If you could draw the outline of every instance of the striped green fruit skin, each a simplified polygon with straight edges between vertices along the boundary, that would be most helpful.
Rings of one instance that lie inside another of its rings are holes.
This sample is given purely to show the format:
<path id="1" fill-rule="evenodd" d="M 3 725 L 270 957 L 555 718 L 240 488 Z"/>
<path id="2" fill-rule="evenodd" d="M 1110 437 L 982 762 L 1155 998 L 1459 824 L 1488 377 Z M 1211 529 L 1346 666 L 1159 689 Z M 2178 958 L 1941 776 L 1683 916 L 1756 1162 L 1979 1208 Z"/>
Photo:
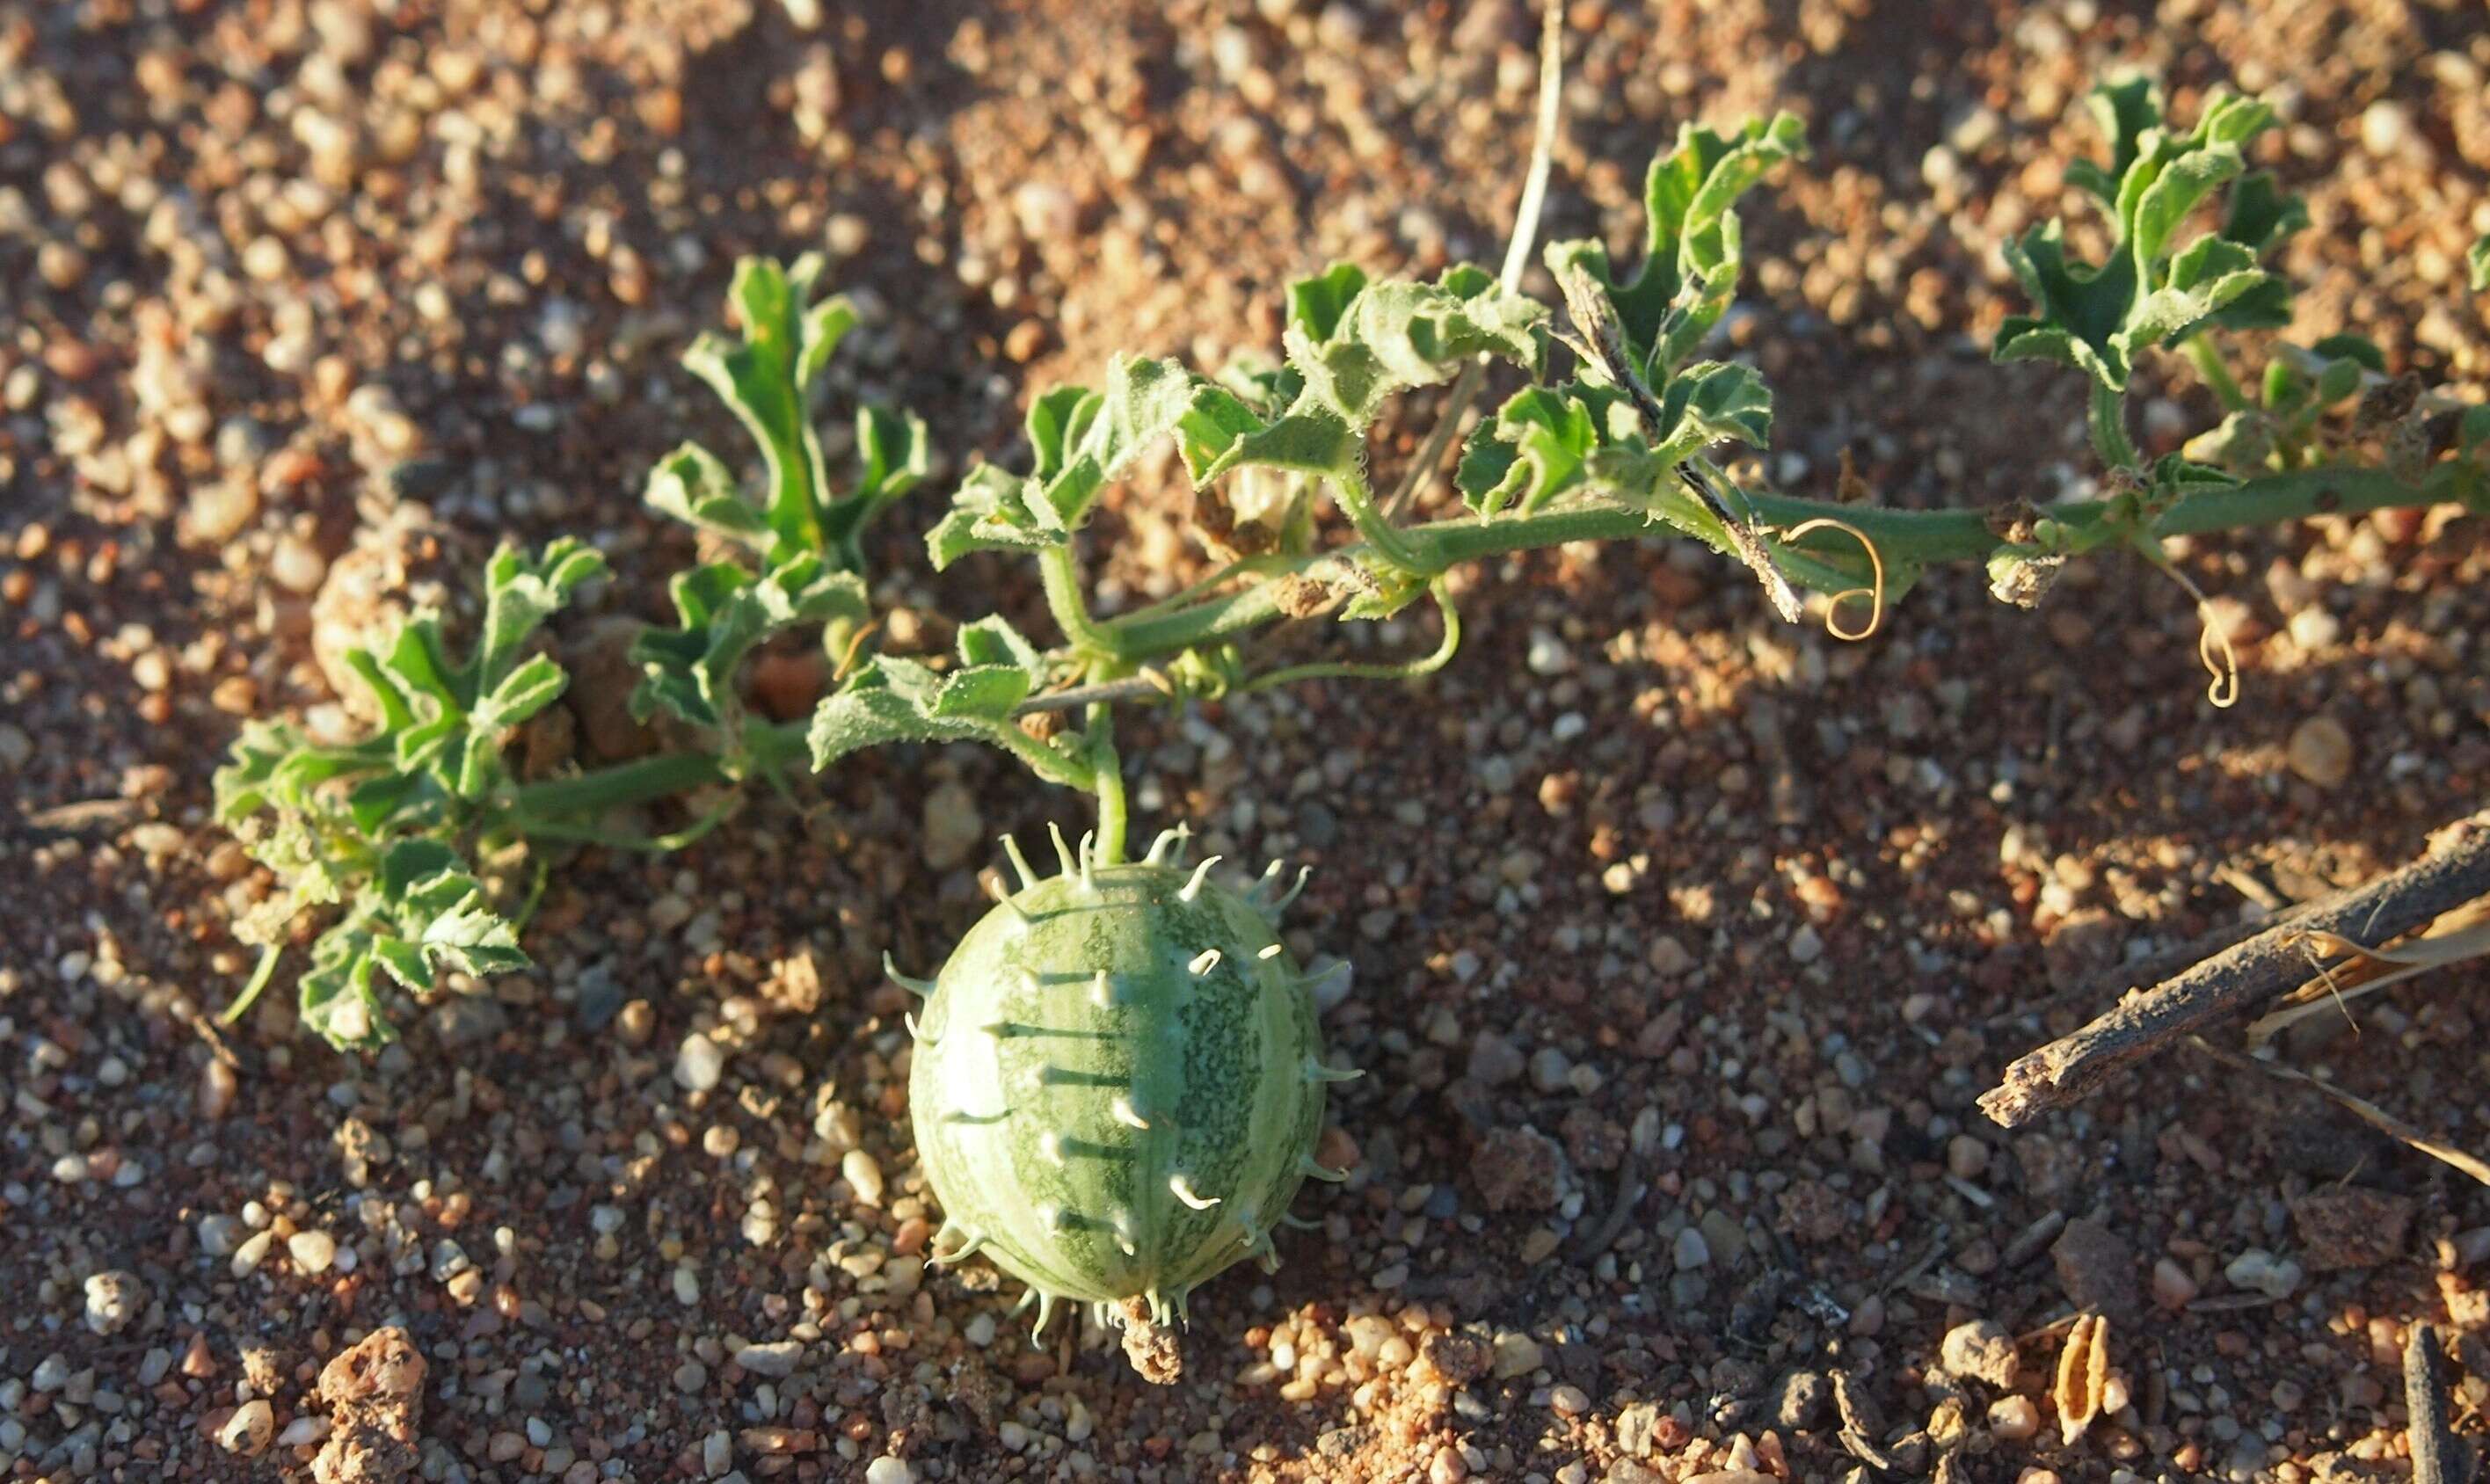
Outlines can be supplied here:
<path id="1" fill-rule="evenodd" d="M 912 1119 L 922 1164 L 957 1238 L 1032 1287 L 1044 1314 L 1058 1297 L 1106 1304 L 1140 1296 L 1157 1319 L 1182 1314 L 1189 1291 L 1245 1256 L 1270 1254 L 1269 1232 L 1302 1183 L 1324 1120 L 1324 1076 L 1313 997 L 1257 901 L 1174 866 L 1140 862 L 1043 879 L 995 908 L 971 929 L 943 967 L 923 1013 L 910 1082 Z"/>

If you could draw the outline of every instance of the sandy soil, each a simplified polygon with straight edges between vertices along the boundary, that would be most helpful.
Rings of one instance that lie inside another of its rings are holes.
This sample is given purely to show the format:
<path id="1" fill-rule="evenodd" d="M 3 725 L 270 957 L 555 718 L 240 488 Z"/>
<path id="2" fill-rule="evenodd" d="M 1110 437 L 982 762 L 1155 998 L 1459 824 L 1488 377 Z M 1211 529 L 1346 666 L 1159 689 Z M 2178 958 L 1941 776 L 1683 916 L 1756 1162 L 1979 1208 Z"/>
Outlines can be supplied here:
<path id="1" fill-rule="evenodd" d="M 1317 862 L 1299 945 L 1355 960 L 1328 1033 L 1371 1076 L 1333 1094 L 1352 1181 L 1308 1192 L 1276 1277 L 1234 1271 L 1196 1296 L 1181 1382 L 1148 1387 L 1097 1334 L 1029 1349 L 992 1269 L 925 1270 L 930 1216 L 905 1122 L 903 1002 L 877 963 L 929 964 L 982 907 L 977 858 L 937 869 L 916 846 L 939 784 L 993 832 L 1080 813 L 994 756 L 907 749 L 843 766 L 805 817 L 774 805 L 678 858 L 580 858 L 559 877 L 528 944 L 540 969 L 432 1005 L 369 1062 L 296 1037 L 280 995 L 230 1032 L 211 1022 L 249 963 L 228 927 L 266 884 L 205 816 L 207 776 L 243 715 L 336 706 L 312 643 L 323 588 L 449 581 L 497 537 L 590 536 L 621 571 L 602 606 L 652 617 L 685 543 L 636 508 L 644 469 L 681 437 L 744 446 L 675 360 L 741 252 L 825 248 L 869 320 L 833 370 L 837 392 L 909 402 L 937 429 L 946 466 L 876 542 L 897 640 L 993 604 L 1044 624 L 1024 574 L 999 565 L 927 577 L 917 538 L 970 453 L 1007 457 L 1028 396 L 1121 350 L 1222 359 L 1276 347 L 1281 285 L 1340 256 L 1387 272 L 1498 255 L 1527 150 L 1535 27 L 1523 3 L 710 0 L 0 0 L 0 1467 L 16 1478 L 306 1478 L 333 1427 L 357 1479 L 1516 1480 L 1833 1479 L 1873 1457 L 1901 1478 L 2408 1477 L 2395 1353 L 2415 1318 L 2460 1334 L 2459 1427 L 2477 1438 L 2490 1393 L 2490 1196 L 2333 1111 L 2180 1055 L 2030 1132 L 2006 1136 L 1971 1106 L 2008 1059 L 2116 997 L 2122 960 L 2380 869 L 2490 792 L 2490 560 L 2479 520 L 2389 515 L 2194 547 L 2187 566 L 2235 618 L 2248 699 L 2206 705 L 2186 597 L 2132 567 L 2086 572 L 2037 618 L 1989 603 L 1975 573 L 1933 574 L 1865 646 L 1776 625 L 1738 571 L 1665 546 L 1553 554 L 1472 572 L 1470 647 L 1411 696 L 1322 685 L 1130 723 L 1143 828 L 1189 818 L 1217 852 Z M 1883 501 L 1952 505 L 2076 489 L 2090 468 L 2073 377 L 1984 364 L 1985 336 L 2015 303 L 1996 244 L 2058 206 L 2061 164 L 2096 142 L 2073 99 L 2113 63 L 2158 69 L 2187 112 L 2212 82 L 2276 90 L 2289 119 L 2272 160 L 2310 200 L 2302 330 L 2355 326 L 2440 382 L 2490 381 L 2490 325 L 2457 286 L 2463 244 L 2490 226 L 2490 21 L 2467 3 L 1578 3 L 1549 234 L 1631 238 L 1642 164 L 1682 120 L 1787 106 L 1809 116 L 1817 155 L 1747 214 L 1754 282 L 1727 336 L 1780 390 L 1777 482 L 1830 494 L 1843 453 Z M 2290 1051 L 2454 1145 L 2490 1150 L 2475 967 L 2382 996 Z M 1155 464 L 1120 493 L 1091 550 L 1110 600 L 1141 601 L 1200 568 L 1176 469 Z M 2127 1405 L 2061 1447 L 2046 1386 L 2075 1307 L 2104 1311 Z M 2184 380 L 2145 413 L 2158 439 L 2210 420 Z M 2314 717 L 2340 723 L 2317 766 L 2286 762 Z"/>

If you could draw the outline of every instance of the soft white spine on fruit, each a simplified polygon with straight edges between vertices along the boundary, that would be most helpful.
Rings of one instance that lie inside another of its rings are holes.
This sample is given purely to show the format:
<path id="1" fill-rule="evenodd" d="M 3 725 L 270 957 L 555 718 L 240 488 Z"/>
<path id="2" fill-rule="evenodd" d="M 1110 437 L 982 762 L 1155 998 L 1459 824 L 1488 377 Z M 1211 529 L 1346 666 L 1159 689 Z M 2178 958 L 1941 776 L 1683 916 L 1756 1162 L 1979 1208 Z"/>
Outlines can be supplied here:
<path id="1" fill-rule="evenodd" d="M 1304 1060 L 1304 1074 L 1307 1081 L 1329 1084 L 1356 1080 L 1366 1075 L 1359 1069 L 1340 1069 L 1332 1067 L 1310 1053 Z"/>
<path id="2" fill-rule="evenodd" d="M 1200 862 L 1185 885 L 1177 893 L 1177 901 L 1190 904 L 1197 899 L 1210 871 L 1223 858 L 1211 855 Z"/>
<path id="3" fill-rule="evenodd" d="M 1143 863 L 1153 866 L 1171 863 L 1171 852 L 1179 858 L 1190 833 L 1189 828 L 1181 824 L 1163 831 L 1155 838 Z"/>
<path id="4" fill-rule="evenodd" d="M 1274 917 L 1296 899 L 1310 880 L 1313 867 L 1301 866 L 1293 883 L 1283 892 L 1278 885 L 1285 872 L 1285 863 L 1274 858 L 1260 878 L 1244 894 L 1267 917 Z"/>
<path id="5" fill-rule="evenodd" d="M 989 877 L 986 883 L 988 893 L 1000 907 L 1007 909 L 1019 926 L 1026 931 L 1031 920 L 1027 912 L 1003 887 L 999 878 Z"/>
<path id="6" fill-rule="evenodd" d="M 898 971 L 889 952 L 885 951 L 883 956 L 883 967 L 886 976 L 901 987 L 920 1000 L 930 998 L 935 988 L 934 981 L 906 975 Z"/>
<path id="7" fill-rule="evenodd" d="M 1299 1154 L 1297 1164 L 1298 1171 L 1303 1176 L 1329 1183 L 1344 1183 L 1349 1178 L 1348 1172 L 1334 1170 L 1321 1164 L 1308 1155 Z"/>
<path id="8" fill-rule="evenodd" d="M 1034 887 L 1040 879 L 1033 870 L 1014 836 L 1005 834 L 1000 837 L 1001 845 L 1024 889 Z"/>

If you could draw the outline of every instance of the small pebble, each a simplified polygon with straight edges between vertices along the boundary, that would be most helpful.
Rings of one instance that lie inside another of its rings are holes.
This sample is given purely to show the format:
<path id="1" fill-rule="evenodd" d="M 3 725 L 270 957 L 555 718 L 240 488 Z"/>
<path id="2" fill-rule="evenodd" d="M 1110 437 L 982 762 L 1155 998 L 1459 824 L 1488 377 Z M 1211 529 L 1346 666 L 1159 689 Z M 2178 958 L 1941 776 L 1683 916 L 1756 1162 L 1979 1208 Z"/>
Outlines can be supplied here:
<path id="1" fill-rule="evenodd" d="M 913 1473 L 906 1463 L 894 1457 L 884 1456 L 874 1459 L 865 1471 L 866 1484 L 912 1484 Z"/>
<path id="2" fill-rule="evenodd" d="M 2279 1259 L 2263 1249 L 2250 1248 L 2234 1258 L 2224 1268 L 2224 1277 L 2237 1290 L 2259 1292 L 2277 1299 L 2288 1297 L 2298 1289 L 2304 1275 L 2302 1266 L 2295 1261 Z"/>
<path id="3" fill-rule="evenodd" d="M 2001 1389 L 2012 1385 L 2020 1367 L 2018 1349 L 2012 1334 L 1997 1322 L 1983 1320 L 1956 1325 L 1945 1334 L 1941 1347 L 1941 1358 L 1946 1370 L 1954 1375 L 1979 1380 Z"/>
<path id="4" fill-rule="evenodd" d="M 884 1191 L 884 1176 L 877 1159 L 869 1152 L 861 1149 L 853 1149 L 841 1157 L 841 1173 L 854 1190 L 858 1200 L 868 1206 L 880 1207 Z"/>
<path id="5" fill-rule="evenodd" d="M 229 1271 L 237 1278 L 246 1276 L 257 1268 L 275 1244 L 275 1234 L 271 1231 L 259 1231 L 244 1239 L 231 1255 Z"/>
<path id="6" fill-rule="evenodd" d="M 144 1310 L 147 1295 L 144 1285 L 136 1275 L 125 1270 L 110 1270 L 90 1275 L 85 1281 L 85 1322 L 91 1332 L 100 1337 L 114 1335 L 126 1328 Z"/>
<path id="7" fill-rule="evenodd" d="M 1491 1032 L 1481 1032 L 1474 1040 L 1467 1064 L 1467 1074 L 1472 1080 L 1490 1087 L 1504 1085 L 1521 1075 L 1527 1065 L 1523 1055 L 1502 1037 Z"/>
<path id="8" fill-rule="evenodd" d="M 271 577 L 281 587 L 296 595 L 308 596 L 319 590 L 327 574 L 328 560 L 308 541 L 298 536 L 289 534 L 278 541 L 271 556 L 269 570 Z"/>
<path id="9" fill-rule="evenodd" d="M 333 1265 L 337 1253 L 337 1245 L 333 1237 L 324 1232 L 313 1229 L 298 1232 L 287 1239 L 288 1252 L 298 1270 L 307 1275 L 325 1272 Z"/>
<path id="10" fill-rule="evenodd" d="M 255 1456 L 267 1448 L 275 1435 L 274 1410 L 266 1400 L 256 1399 L 242 1404 L 217 1432 L 217 1442 L 227 1452 L 245 1456 Z"/>
<path id="11" fill-rule="evenodd" d="M 322 1441 L 331 1427 L 327 1419 L 310 1416 L 297 1416 L 274 1440 L 278 1447 L 296 1447 L 306 1446 Z"/>
<path id="12" fill-rule="evenodd" d="M 1543 1046 L 1529 1058 L 1529 1072 L 1533 1086 L 1543 1093 L 1553 1094 L 1568 1091 L 1568 1077 L 1572 1064 L 1565 1053 L 1554 1046 Z"/>
<path id="13" fill-rule="evenodd" d="M 715 1043 L 705 1034 L 694 1033 L 683 1039 L 679 1048 L 672 1075 L 679 1086 L 690 1091 L 708 1091 L 717 1087 L 722 1077 L 725 1058 Z"/>
<path id="14" fill-rule="evenodd" d="M 1700 1230 L 1691 1226 L 1680 1231 L 1673 1244 L 1673 1260 L 1676 1269 L 1682 1272 L 1699 1270 L 1709 1266 L 1712 1256 L 1709 1245 Z"/>
<path id="15" fill-rule="evenodd" d="M 1493 1359 L 1492 1368 L 1495 1378 L 1508 1380 L 1527 1375 L 1537 1370 L 1542 1363 L 1543 1349 L 1535 1340 L 1517 1331 L 1503 1331 L 1495 1337 L 1492 1348 Z"/>
<path id="16" fill-rule="evenodd" d="M 2198 1286 L 2187 1269 L 2174 1259 L 2164 1257 L 2157 1260 L 2152 1272 L 2151 1287 L 2154 1299 L 2162 1308 L 2175 1312 L 2184 1309 L 2198 1294 Z"/>
<path id="17" fill-rule="evenodd" d="M 2041 1423 L 2039 1409 L 2031 1398 L 2019 1395 L 2010 1395 L 1993 1402 L 1988 1409 L 1988 1429 L 2001 1441 L 2013 1442 L 2028 1441 L 2039 1434 Z"/>
<path id="18" fill-rule="evenodd" d="M 2308 782 L 2330 791 L 2348 780 L 2353 768 L 2353 741 L 2345 726 L 2331 716 L 2321 714 L 2304 719 L 2292 732 L 2286 749 L 2287 763 L 2293 772 Z"/>
<path id="19" fill-rule="evenodd" d="M 793 1374 L 802 1357 L 803 1346 L 800 1341 L 788 1340 L 746 1346 L 737 1352 L 735 1358 L 738 1365 L 748 1372 L 770 1379 L 783 1379 Z"/>

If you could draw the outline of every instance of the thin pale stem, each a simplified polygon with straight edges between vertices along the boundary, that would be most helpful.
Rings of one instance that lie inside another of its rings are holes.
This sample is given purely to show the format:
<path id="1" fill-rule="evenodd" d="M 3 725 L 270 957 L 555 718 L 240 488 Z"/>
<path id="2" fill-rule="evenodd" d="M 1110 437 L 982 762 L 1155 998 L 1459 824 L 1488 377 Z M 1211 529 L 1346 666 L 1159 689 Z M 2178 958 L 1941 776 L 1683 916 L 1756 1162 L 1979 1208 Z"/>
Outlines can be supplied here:
<path id="1" fill-rule="evenodd" d="M 2184 352 L 2197 373 L 2226 412 L 2246 411 L 2252 404 L 2232 374 L 2219 350 L 2203 332 L 2188 336 L 2183 344 Z"/>
<path id="2" fill-rule="evenodd" d="M 1246 691 L 1266 689 L 1305 681 L 1328 679 L 1409 680 L 1434 673 L 1450 661 L 1460 648 L 1462 632 L 1459 615 L 1444 579 L 1438 576 L 1428 588 L 1441 611 L 1443 631 L 1439 646 L 1428 655 L 1401 662 L 1317 662 L 1283 668 L 1252 680 L 1239 688 Z"/>
<path id="3" fill-rule="evenodd" d="M 1498 280 L 1507 292 L 1517 291 L 1534 247 L 1552 165 L 1552 153 L 1562 121 L 1562 60 L 1563 21 L 1561 0 L 1546 0 L 1542 13 L 1541 66 L 1532 154 Z M 1484 379 L 1489 357 L 1482 355 L 1465 366 L 1452 387 L 1431 435 L 1382 506 L 1385 516 L 1396 519 L 1432 477 Z"/>

